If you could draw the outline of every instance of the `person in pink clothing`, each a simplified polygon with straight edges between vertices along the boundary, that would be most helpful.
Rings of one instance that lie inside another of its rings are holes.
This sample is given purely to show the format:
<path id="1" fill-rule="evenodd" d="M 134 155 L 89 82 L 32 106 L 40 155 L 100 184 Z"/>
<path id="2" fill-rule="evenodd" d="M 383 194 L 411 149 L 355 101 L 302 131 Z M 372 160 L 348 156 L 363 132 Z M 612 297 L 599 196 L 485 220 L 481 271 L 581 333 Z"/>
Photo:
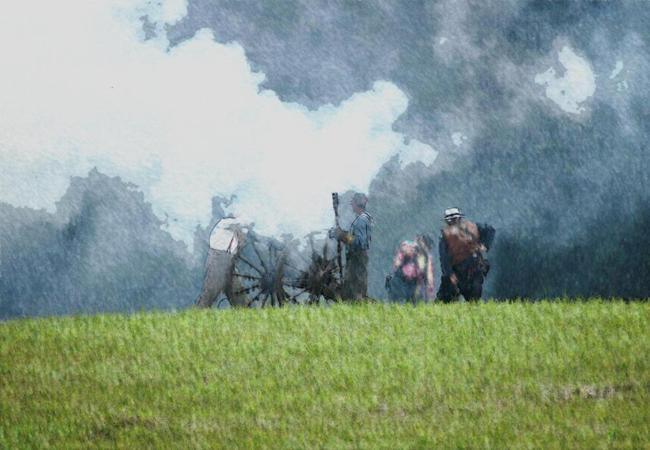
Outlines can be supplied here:
<path id="1" fill-rule="evenodd" d="M 387 277 L 386 284 L 390 300 L 399 302 L 422 300 L 426 301 L 435 299 L 433 264 L 431 250 L 432 240 L 427 236 L 419 234 L 414 241 L 406 240 L 401 242 L 395 254 L 392 269 L 392 274 Z"/>

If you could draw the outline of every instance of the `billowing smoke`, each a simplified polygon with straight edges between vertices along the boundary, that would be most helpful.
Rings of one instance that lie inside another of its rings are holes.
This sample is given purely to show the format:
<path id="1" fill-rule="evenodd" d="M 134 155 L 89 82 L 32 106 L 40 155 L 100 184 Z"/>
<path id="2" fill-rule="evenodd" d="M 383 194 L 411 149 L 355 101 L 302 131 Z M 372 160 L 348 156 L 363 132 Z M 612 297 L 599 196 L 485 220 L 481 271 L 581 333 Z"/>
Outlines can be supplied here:
<path id="1" fill-rule="evenodd" d="M 55 203 L 68 188 L 70 177 L 86 175 L 94 166 L 101 172 L 137 184 L 173 236 L 190 244 L 195 226 L 209 224 L 213 195 L 235 196 L 229 211 L 256 225 L 256 231 L 267 234 L 292 233 L 299 236 L 332 223 L 328 192 L 349 189 L 365 190 L 384 163 L 397 154 L 405 165 L 420 159 L 430 164 L 438 153 L 432 148 L 414 139 L 408 141 L 391 127 L 408 106 L 408 97 L 392 83 L 379 80 L 363 92 L 354 93 L 336 105 L 326 104 L 312 110 L 300 104 L 281 101 L 274 91 L 260 88 L 265 74 L 252 70 L 240 45 L 216 43 L 210 30 L 201 30 L 181 44 L 170 48 L 162 28 L 181 19 L 185 13 L 185 2 L 169 1 L 158 4 L 136 0 L 119 2 L 78 0 L 62 2 L 20 2 L 4 8 L 0 25 L 0 55 L 4 58 L 0 75 L 0 149 L 0 202 L 54 211 Z"/>
<path id="2" fill-rule="evenodd" d="M 459 205 L 470 217 L 498 228 L 485 295 L 498 298 L 601 295 L 640 298 L 650 294 L 650 37 L 650 10 L 645 2 L 505 0 L 417 2 L 409 1 L 288 0 L 281 2 L 206 0 L 83 2 L 79 0 L 53 4 L 26 2 L 6 7 L 0 17 L 0 167 L 0 311 L 10 315 L 91 310 L 188 305 L 200 287 L 201 258 L 211 218 L 223 214 L 222 205 L 252 221 L 263 234 L 304 233 L 331 225 L 329 191 L 368 190 L 376 222 L 370 259 L 370 294 L 383 297 L 383 280 L 398 242 L 422 232 L 438 234 L 443 208 Z M 192 253 L 163 230 L 190 244 L 192 235 L 198 238 Z M 1 204 L 46 208 L 49 212 Z M 83 306 L 89 291 L 93 308 Z"/>
<path id="3" fill-rule="evenodd" d="M 383 167 L 370 188 L 370 204 L 379 219 L 371 259 L 371 293 L 383 296 L 382 281 L 398 241 L 419 232 L 438 233 L 441 212 L 448 206 L 459 205 L 473 218 L 490 222 L 498 229 L 487 295 L 504 298 L 519 296 L 537 298 L 559 295 L 617 295 L 643 297 L 650 293 L 650 248 L 643 228 L 647 226 L 650 102 L 650 10 L 645 2 L 567 1 L 482 1 L 444 0 L 436 2 L 380 1 L 367 2 L 291 0 L 282 3 L 212 0 L 189 0 L 188 15 L 166 31 L 173 44 L 181 45 L 200 27 L 210 26 L 219 41 L 240 41 L 253 63 L 268 75 L 264 83 L 284 98 L 313 106 L 342 99 L 378 79 L 390 80 L 410 97 L 408 109 L 397 121 L 396 129 L 435 147 L 441 153 L 431 168 L 414 165 L 403 169 L 392 162 Z"/>

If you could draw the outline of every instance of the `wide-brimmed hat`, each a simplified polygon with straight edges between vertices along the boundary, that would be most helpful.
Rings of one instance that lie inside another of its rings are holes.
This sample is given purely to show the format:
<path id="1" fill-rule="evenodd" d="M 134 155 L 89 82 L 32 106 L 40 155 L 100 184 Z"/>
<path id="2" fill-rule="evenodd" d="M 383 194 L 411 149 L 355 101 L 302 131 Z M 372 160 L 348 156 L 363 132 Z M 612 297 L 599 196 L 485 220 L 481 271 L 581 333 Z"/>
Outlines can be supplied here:
<path id="1" fill-rule="evenodd" d="M 463 217 L 463 214 L 458 207 L 453 207 L 445 210 L 445 212 L 444 217 L 445 221 L 449 221 L 455 219 Z"/>

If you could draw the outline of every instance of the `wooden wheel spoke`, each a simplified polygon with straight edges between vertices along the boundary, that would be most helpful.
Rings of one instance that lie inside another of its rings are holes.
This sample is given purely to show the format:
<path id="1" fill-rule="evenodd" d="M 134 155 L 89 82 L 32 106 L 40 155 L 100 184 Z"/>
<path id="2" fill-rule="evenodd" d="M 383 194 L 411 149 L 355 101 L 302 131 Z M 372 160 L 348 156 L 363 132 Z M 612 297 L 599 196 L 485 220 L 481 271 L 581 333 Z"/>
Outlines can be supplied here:
<path id="1" fill-rule="evenodd" d="M 240 260 L 256 271 L 257 273 L 261 275 L 262 274 L 262 270 L 260 269 L 245 258 L 243 256 L 239 255 L 238 258 Z"/>
<path id="2" fill-rule="evenodd" d="M 297 284 L 296 284 L 289 282 L 285 282 L 287 281 L 283 282 L 283 285 L 286 286 L 296 289 L 304 289 L 304 286 Z"/>
<path id="3" fill-rule="evenodd" d="M 254 242 L 253 241 L 252 246 L 259 259 L 261 264 L 264 269 L 264 271 L 268 272 L 269 270 L 263 258 L 262 257 L 261 253 L 257 247 L 256 243 Z"/>
<path id="4" fill-rule="evenodd" d="M 249 303 L 249 307 L 259 299 L 262 294 L 261 290 Z"/>
<path id="5" fill-rule="evenodd" d="M 314 236 L 310 236 L 309 242 L 312 256 L 312 261 L 317 255 L 317 251 L 316 253 L 315 249 L 313 237 Z"/>
<path id="6" fill-rule="evenodd" d="M 252 275 L 243 274 L 237 273 L 232 274 L 237 277 L 249 280 L 254 280 L 258 281 L 261 280 L 261 277 Z"/>
<path id="7" fill-rule="evenodd" d="M 301 270 L 296 267 L 292 264 L 285 260 L 284 264 L 288 267 L 298 272 L 301 272 Z"/>
<path id="8" fill-rule="evenodd" d="M 237 291 L 233 292 L 233 295 L 239 295 L 244 293 L 248 293 L 256 289 L 259 289 L 260 287 L 259 285 L 255 285 L 253 286 L 240 289 Z"/>

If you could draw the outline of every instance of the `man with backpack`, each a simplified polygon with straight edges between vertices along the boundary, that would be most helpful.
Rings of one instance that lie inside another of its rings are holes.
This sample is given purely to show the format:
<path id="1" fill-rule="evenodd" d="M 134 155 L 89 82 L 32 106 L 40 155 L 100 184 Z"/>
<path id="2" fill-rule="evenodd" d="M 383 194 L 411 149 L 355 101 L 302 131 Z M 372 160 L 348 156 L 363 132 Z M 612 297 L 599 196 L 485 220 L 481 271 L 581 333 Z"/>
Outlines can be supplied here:
<path id="1" fill-rule="evenodd" d="M 450 302 L 456 300 L 461 295 L 468 301 L 475 301 L 481 299 L 483 282 L 489 271 L 489 265 L 486 255 L 493 241 L 495 234 L 495 229 L 487 224 L 478 224 L 466 219 L 458 208 L 450 208 L 445 211 L 444 219 L 447 225 L 441 230 L 441 235 L 439 243 L 439 251 L 442 275 L 440 288 L 436 297 L 444 302 Z"/>

